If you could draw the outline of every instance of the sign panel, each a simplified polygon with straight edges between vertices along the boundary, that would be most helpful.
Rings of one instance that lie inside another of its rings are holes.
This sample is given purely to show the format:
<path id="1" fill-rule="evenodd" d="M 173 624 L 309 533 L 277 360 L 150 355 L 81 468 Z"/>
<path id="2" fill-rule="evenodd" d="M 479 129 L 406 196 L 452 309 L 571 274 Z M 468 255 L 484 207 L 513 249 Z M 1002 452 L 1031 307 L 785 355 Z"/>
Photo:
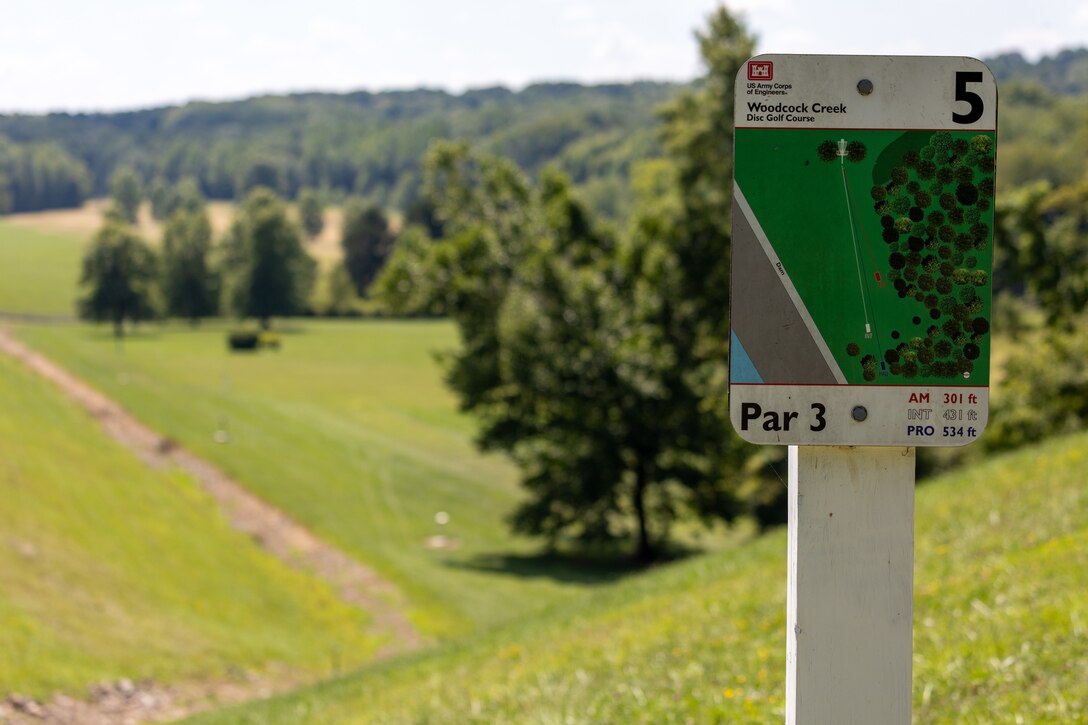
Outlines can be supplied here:
<path id="1" fill-rule="evenodd" d="M 762 55 L 747 61 L 737 76 L 735 100 L 735 162 L 731 280 L 730 413 L 734 427 L 746 441 L 769 444 L 951 446 L 968 444 L 985 429 L 988 411 L 997 92 L 993 74 L 978 60 L 960 57 Z"/>

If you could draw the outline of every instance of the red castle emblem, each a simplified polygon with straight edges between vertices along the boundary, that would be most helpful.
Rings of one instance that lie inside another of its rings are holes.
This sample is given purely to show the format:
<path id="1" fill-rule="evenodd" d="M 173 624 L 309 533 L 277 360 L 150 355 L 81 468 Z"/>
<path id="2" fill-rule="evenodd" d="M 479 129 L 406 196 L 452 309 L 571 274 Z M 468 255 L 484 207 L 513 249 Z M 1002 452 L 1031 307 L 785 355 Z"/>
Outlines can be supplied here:
<path id="1" fill-rule="evenodd" d="M 769 81 L 773 79 L 773 62 L 769 61 L 748 61 L 748 71 L 747 76 L 749 81 Z"/>

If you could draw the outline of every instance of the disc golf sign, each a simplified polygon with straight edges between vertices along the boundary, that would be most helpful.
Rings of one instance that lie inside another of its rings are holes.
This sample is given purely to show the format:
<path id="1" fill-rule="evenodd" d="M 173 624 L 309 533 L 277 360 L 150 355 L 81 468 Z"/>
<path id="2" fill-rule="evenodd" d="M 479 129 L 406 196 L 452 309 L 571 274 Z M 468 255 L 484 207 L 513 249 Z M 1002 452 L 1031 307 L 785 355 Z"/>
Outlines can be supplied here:
<path id="1" fill-rule="evenodd" d="M 735 103 L 735 164 L 731 275 L 730 416 L 742 439 L 763 444 L 954 446 L 972 442 L 987 425 L 988 401 L 997 88 L 991 73 L 979 60 L 957 57 L 763 55 L 748 61 L 737 76 Z"/>

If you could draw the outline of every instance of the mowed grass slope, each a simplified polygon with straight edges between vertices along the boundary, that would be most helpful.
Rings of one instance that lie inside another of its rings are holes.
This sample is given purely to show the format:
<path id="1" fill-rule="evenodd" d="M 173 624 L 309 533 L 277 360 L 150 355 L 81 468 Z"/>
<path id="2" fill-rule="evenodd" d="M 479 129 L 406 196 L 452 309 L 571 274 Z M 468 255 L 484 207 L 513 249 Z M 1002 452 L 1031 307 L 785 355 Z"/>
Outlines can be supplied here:
<path id="1" fill-rule="evenodd" d="M 784 704 L 785 535 L 782 531 L 736 549 L 668 566 L 473 642 L 374 668 L 275 699 L 196 717 L 193 725 L 297 723 L 781 723 Z M 1084 723 L 1088 700 L 1088 492 L 1084 485 L 1088 435 L 1080 435 L 990 461 L 925 485 L 917 491 L 914 689 L 914 718 L 917 723 Z"/>
<path id="2" fill-rule="evenodd" d="M 167 327 L 130 337 L 119 354 L 106 329 L 78 326 L 24 328 L 19 336 L 122 404 L 147 424 L 215 462 L 265 500 L 290 513 L 298 521 L 394 580 L 413 600 L 412 619 L 426 634 L 455 635 L 505 622 L 582 592 L 600 582 L 596 574 L 556 567 L 535 556 L 539 543 L 511 536 L 504 520 L 520 497 L 515 470 L 501 458 L 480 456 L 471 444 L 472 422 L 458 412 L 431 353 L 455 345 L 455 328 L 447 322 L 324 322 L 295 323 L 284 333 L 282 350 L 233 355 L 226 350 L 225 326 Z M 437 512 L 447 512 L 450 522 L 442 527 L 434 521 Z M 229 444 L 214 442 L 218 430 L 229 433 Z M 446 548 L 432 548 L 435 536 L 446 536 Z"/>
<path id="3" fill-rule="evenodd" d="M 80 272 L 80 262 L 86 241 L 76 236 L 40 231 L 0 220 L 0 313 L 12 313 L 74 317 L 76 313 L 76 290 Z"/>
<path id="4" fill-rule="evenodd" d="M 510 536 L 504 518 L 520 498 L 515 471 L 498 457 L 481 457 L 471 444 L 472 426 L 443 385 L 431 353 L 455 345 L 455 327 L 444 322 L 359 324 L 307 323 L 296 325 L 279 354 L 228 355 L 225 345 L 226 322 L 192 329 L 185 325 L 146 328 L 128 340 L 120 357 L 108 335 L 88 326 L 22 330 L 26 340 L 121 402 L 145 422 L 219 464 L 251 490 L 402 585 L 417 605 L 412 615 L 424 632 L 441 636 L 463 632 L 515 618 L 610 579 L 615 572 L 589 573 L 535 557 L 537 543 Z M 105 207 L 99 199 L 80 209 L 30 214 L 0 222 L 0 238 L 11 242 L 0 246 L 0 311 L 53 315 L 73 315 L 80 259 Z M 308 248 L 323 261 L 335 257 L 340 210 L 328 209 L 326 231 Z M 230 208 L 212 203 L 213 225 L 224 228 Z M 428 538 L 446 535 L 448 548 L 427 548 Z M 212 438 L 221 427 L 229 432 L 230 444 L 217 445 Z M 447 527 L 434 524 L 439 510 L 452 516 Z M 40 243 L 45 237 L 55 241 L 56 249 Z M 56 259 L 43 258 L 53 249 Z"/>
<path id="5" fill-rule="evenodd" d="M 169 681 L 233 677 L 248 670 L 297 678 L 323 675 L 345 664 L 366 662 L 380 644 L 367 634 L 368 615 L 344 605 L 319 581 L 289 569 L 259 550 L 250 539 L 231 530 L 213 503 L 193 482 L 176 471 L 152 471 L 100 430 L 97 422 L 19 364 L 0 355 L 0 699 L 14 691 L 42 698 L 58 689 L 82 696 L 88 684 L 125 678 Z"/>

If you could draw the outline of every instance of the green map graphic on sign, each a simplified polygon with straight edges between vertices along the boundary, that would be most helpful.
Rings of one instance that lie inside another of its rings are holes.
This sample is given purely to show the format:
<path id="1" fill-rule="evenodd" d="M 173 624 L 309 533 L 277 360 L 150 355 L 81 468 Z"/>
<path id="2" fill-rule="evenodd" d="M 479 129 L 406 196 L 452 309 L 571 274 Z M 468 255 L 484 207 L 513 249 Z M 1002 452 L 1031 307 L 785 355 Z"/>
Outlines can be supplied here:
<path id="1" fill-rule="evenodd" d="M 941 446 L 964 445 L 978 439 L 988 421 L 997 107 L 997 83 L 984 63 L 968 57 L 805 55 L 768 54 L 749 59 L 737 73 L 734 103 L 734 170 L 730 290 L 730 419 L 741 438 L 757 444 Z"/>
<path id="2" fill-rule="evenodd" d="M 990 279 L 995 167 L 993 131 L 738 128 L 736 146 L 737 189 L 735 254 L 762 254 L 756 237 L 772 238 L 778 273 L 789 276 L 819 335 L 808 341 L 801 320 L 776 322 L 794 335 L 790 354 L 808 359 L 811 379 L 781 382 L 813 384 L 942 385 L 988 386 L 990 345 Z M 759 349 L 760 335 L 743 333 L 772 322 L 775 288 L 765 280 L 752 279 L 748 284 L 763 285 L 765 304 L 734 311 L 732 382 L 774 382 L 776 363 L 798 369 L 797 362 L 780 361 L 781 344 Z"/>

